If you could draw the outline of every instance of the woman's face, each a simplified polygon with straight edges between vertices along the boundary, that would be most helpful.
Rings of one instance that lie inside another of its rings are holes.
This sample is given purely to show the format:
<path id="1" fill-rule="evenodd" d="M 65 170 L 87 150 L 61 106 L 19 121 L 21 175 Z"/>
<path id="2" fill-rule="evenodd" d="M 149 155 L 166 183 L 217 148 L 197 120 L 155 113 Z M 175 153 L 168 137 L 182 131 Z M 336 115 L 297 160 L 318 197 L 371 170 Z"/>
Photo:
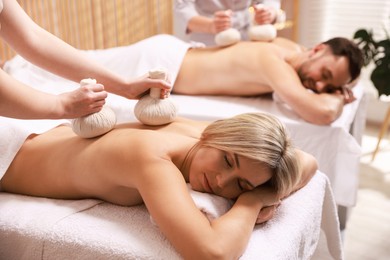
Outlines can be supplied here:
<path id="1" fill-rule="evenodd" d="M 237 198 L 242 192 L 250 190 L 270 180 L 272 175 L 270 169 L 258 163 L 251 160 L 232 153 L 226 152 L 213 148 L 201 147 L 194 156 L 190 167 L 189 176 L 189 181 L 193 189 L 197 191 L 215 194 L 226 198 L 233 199 Z"/>

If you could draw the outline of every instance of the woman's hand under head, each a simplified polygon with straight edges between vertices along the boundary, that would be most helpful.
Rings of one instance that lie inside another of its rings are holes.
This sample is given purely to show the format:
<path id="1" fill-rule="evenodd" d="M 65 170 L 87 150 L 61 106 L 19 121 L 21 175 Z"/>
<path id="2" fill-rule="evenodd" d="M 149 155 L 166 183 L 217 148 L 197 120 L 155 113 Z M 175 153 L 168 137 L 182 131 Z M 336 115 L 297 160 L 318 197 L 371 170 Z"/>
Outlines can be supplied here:
<path id="1" fill-rule="evenodd" d="M 260 211 L 257 218 L 256 223 L 257 224 L 262 224 L 273 218 L 275 213 L 278 206 L 279 205 L 275 205 L 271 206 L 263 207 Z"/>
<path id="2" fill-rule="evenodd" d="M 275 212 L 277 208 L 280 205 L 281 201 L 281 197 L 273 188 L 263 185 L 259 187 L 258 187 L 254 190 L 253 191 L 256 195 L 262 202 L 263 207 L 261 209 L 258 215 L 256 222 L 256 224 L 260 224 L 265 222 L 269 220 L 273 217 Z"/>

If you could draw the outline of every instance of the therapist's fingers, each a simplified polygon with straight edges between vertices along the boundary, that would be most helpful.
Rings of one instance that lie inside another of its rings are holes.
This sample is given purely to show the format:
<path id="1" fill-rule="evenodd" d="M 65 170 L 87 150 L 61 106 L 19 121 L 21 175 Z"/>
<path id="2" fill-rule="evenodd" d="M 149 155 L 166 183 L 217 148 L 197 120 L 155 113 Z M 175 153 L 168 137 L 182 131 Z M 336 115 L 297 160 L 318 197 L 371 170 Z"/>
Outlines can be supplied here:
<path id="1" fill-rule="evenodd" d="M 88 84 L 81 87 L 71 92 L 64 93 L 59 95 L 60 105 L 62 116 L 60 117 L 67 118 L 75 118 L 88 115 L 94 113 L 99 112 L 105 104 L 105 100 L 108 94 L 104 89 L 103 85 L 99 84 Z"/>
<path id="2" fill-rule="evenodd" d="M 169 97 L 172 90 L 171 76 L 168 72 L 166 76 L 166 81 L 171 87 L 168 89 L 162 89 L 160 98 L 165 99 L 163 98 L 167 98 Z"/>
<path id="3" fill-rule="evenodd" d="M 225 10 L 223 11 L 218 11 L 214 13 L 213 26 L 214 27 L 213 32 L 216 33 L 223 31 L 227 29 L 231 28 L 231 17 L 232 11 L 230 10 Z"/>
<path id="4" fill-rule="evenodd" d="M 101 84 L 88 84 L 80 87 L 80 91 L 82 92 L 80 96 L 80 100 L 83 102 L 89 103 L 91 108 L 92 107 L 97 107 L 105 103 L 105 99 L 107 98 L 108 94 L 104 89 L 104 86 Z"/>
<path id="5" fill-rule="evenodd" d="M 149 93 L 150 88 L 157 88 L 161 89 L 161 93 L 160 97 L 163 98 L 167 96 L 172 89 L 172 85 L 169 80 L 165 79 L 153 79 L 149 78 L 149 74 L 146 74 L 136 79 L 130 83 L 127 91 L 128 91 L 125 96 L 128 98 L 133 99 L 138 99 Z"/>
<path id="6" fill-rule="evenodd" d="M 257 24 L 267 24 L 271 23 L 271 14 L 267 11 L 263 9 L 258 11 L 257 11 L 255 16 L 255 20 Z"/>
<path id="7" fill-rule="evenodd" d="M 255 18 L 254 18 L 257 24 L 270 24 L 274 21 L 276 16 L 276 12 L 274 8 L 267 6 L 260 4 L 262 5 L 255 6 Z"/>

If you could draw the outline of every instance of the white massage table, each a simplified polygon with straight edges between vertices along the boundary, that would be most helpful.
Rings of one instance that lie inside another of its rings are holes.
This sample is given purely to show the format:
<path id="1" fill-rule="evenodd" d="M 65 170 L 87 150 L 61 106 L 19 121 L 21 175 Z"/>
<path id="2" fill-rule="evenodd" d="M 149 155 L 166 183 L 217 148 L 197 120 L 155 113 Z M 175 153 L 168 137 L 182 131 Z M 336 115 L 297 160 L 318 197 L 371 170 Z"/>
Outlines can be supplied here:
<path id="1" fill-rule="evenodd" d="M 330 126 L 318 126 L 305 122 L 283 104 L 274 101 L 269 97 L 242 98 L 236 97 L 200 97 L 174 95 L 170 98 L 180 106 L 179 115 L 202 120 L 212 120 L 246 112 L 262 111 L 271 113 L 279 117 L 287 126 L 291 133 L 293 141 L 300 148 L 314 155 L 319 162 L 320 170 L 307 186 L 289 197 L 278 211 L 277 216 L 266 224 L 256 227 L 247 250 L 242 259 L 309 259 L 315 256 L 322 256 L 316 259 L 342 259 L 339 225 L 337 214 L 336 205 L 351 206 L 355 204 L 357 187 L 360 150 L 358 142 L 350 133 L 359 109 L 364 111 L 363 90 L 359 84 L 354 91 L 359 100 L 346 106 L 342 116 Z M 172 248 L 159 231 L 148 219 L 148 215 L 144 207 L 120 207 L 94 200 L 78 201 L 65 201 L 36 198 L 0 193 L 0 259 L 167 259 L 174 259 L 178 257 Z M 148 45 L 155 47 L 151 42 L 144 41 L 132 46 L 105 50 L 90 51 L 86 52 L 100 62 L 121 74 L 133 77 L 142 75 L 152 68 L 166 66 L 172 72 L 182 58 L 172 56 L 167 59 L 155 59 L 160 50 L 150 51 L 134 61 L 129 58 L 141 52 Z M 77 88 L 78 84 L 62 79 L 39 69 L 17 57 L 7 63 L 6 71 L 21 81 L 32 86 L 39 86 L 42 91 L 57 93 Z M 133 108 L 137 101 L 126 99 L 110 93 L 106 103 L 116 112 L 118 123 L 136 120 L 133 114 Z M 168 56 L 177 52 L 182 47 L 174 45 L 169 37 L 160 39 L 171 47 Z M 43 122 L 34 120 L 26 121 L 18 120 L 34 129 Z M 356 137 L 361 133 L 362 128 L 355 127 Z M 2 118 L 5 122 L 14 120 Z M 172 80 L 177 76 L 173 73 Z"/>

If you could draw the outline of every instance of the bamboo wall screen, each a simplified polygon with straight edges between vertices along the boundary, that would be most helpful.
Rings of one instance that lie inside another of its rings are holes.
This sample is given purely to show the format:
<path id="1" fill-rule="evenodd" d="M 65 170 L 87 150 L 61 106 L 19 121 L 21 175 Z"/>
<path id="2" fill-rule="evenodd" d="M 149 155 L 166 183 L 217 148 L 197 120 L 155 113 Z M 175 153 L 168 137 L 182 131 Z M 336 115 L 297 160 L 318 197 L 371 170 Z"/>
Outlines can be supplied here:
<path id="1" fill-rule="evenodd" d="M 173 21 L 172 12 L 172 0 L 17 0 L 29 16 L 39 25 L 78 49 L 99 49 L 127 45 L 159 33 L 163 33 L 172 34 L 172 25 Z M 2 41 L 0 41 L 0 50 L 1 60 L 5 61 L 12 57 L 15 53 Z"/>

